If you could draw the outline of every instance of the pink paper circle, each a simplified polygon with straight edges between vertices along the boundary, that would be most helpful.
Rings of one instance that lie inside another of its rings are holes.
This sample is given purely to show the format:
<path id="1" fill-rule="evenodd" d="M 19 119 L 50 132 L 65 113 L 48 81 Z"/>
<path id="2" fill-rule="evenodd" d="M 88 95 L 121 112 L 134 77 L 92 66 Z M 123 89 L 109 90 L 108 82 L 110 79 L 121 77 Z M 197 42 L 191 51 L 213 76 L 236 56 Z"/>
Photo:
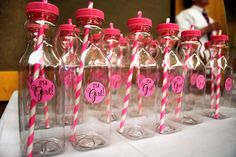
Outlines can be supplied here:
<path id="1" fill-rule="evenodd" d="M 193 87 L 196 83 L 196 80 L 198 75 L 195 73 L 193 74 L 192 75 L 190 81 L 190 82 Z"/>
<path id="2" fill-rule="evenodd" d="M 172 79 L 171 84 L 171 85 L 173 92 L 178 94 L 179 93 L 183 91 L 184 84 L 184 80 L 182 76 L 176 76 Z"/>
<path id="3" fill-rule="evenodd" d="M 229 92 L 232 88 L 233 86 L 233 82 L 232 78 L 228 77 L 225 82 L 225 90 Z"/>
<path id="4" fill-rule="evenodd" d="M 104 99 L 105 95 L 105 88 L 103 84 L 99 82 L 93 82 L 89 84 L 88 84 L 85 90 L 85 97 L 87 101 L 93 104 L 97 104 L 101 102 Z"/>
<path id="5" fill-rule="evenodd" d="M 147 97 L 150 96 L 154 93 L 155 89 L 154 81 L 150 78 L 144 78 L 140 84 L 139 90 L 143 96 Z"/>
<path id="6" fill-rule="evenodd" d="M 200 90 L 204 88 L 205 84 L 205 77 L 202 75 L 198 75 L 196 79 L 196 87 Z"/>
<path id="7" fill-rule="evenodd" d="M 120 88 L 122 81 L 121 76 L 118 74 L 113 74 L 112 77 L 112 88 L 116 89 Z"/>
<path id="8" fill-rule="evenodd" d="M 139 87 L 142 81 L 145 77 L 144 75 L 138 75 L 136 81 L 136 82 L 138 86 Z"/>
<path id="9" fill-rule="evenodd" d="M 50 80 L 42 78 L 38 78 L 40 79 L 37 79 L 31 83 L 30 88 L 30 94 L 31 98 L 37 102 L 46 102 L 52 99 L 55 94 L 55 88 L 54 84 Z"/>

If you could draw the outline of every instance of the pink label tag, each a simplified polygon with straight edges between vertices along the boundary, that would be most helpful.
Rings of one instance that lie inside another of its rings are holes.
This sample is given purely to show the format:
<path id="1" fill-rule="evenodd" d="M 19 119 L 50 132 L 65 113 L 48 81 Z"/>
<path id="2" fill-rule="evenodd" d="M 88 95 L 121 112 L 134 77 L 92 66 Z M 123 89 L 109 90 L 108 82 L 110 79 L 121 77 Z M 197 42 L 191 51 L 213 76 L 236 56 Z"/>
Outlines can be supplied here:
<path id="1" fill-rule="evenodd" d="M 154 81 L 150 78 L 144 78 L 141 82 L 139 88 L 140 91 L 142 95 L 146 97 L 150 96 L 154 93 L 155 89 Z"/>
<path id="2" fill-rule="evenodd" d="M 205 84 L 205 77 L 202 75 L 198 75 L 196 79 L 196 87 L 201 90 L 202 89 L 204 88 Z"/>
<path id="3" fill-rule="evenodd" d="M 95 104 L 99 103 L 104 99 L 105 95 L 105 89 L 104 85 L 99 82 L 93 82 L 89 84 L 88 84 L 85 90 L 85 96 L 86 100 L 93 104 Z"/>
<path id="4" fill-rule="evenodd" d="M 233 86 L 233 82 L 232 78 L 228 77 L 225 82 L 225 90 L 229 92 L 232 88 Z"/>
<path id="5" fill-rule="evenodd" d="M 184 80 L 182 76 L 176 76 L 172 79 L 171 84 L 171 85 L 173 92 L 178 94 L 179 93 L 183 91 L 184 84 Z"/>
<path id="6" fill-rule="evenodd" d="M 31 98 L 37 102 L 46 102 L 52 99 L 55 93 L 55 88 L 54 84 L 50 80 L 42 78 L 38 78 L 40 79 L 37 79 L 31 83 L 30 88 L 30 94 Z"/>
<path id="7" fill-rule="evenodd" d="M 196 83 L 196 80 L 198 75 L 195 73 L 193 74 L 192 75 L 190 81 L 190 82 L 193 87 Z"/>
<path id="8" fill-rule="evenodd" d="M 115 89 L 121 88 L 120 87 L 122 83 L 122 80 L 120 75 L 118 74 L 113 74 L 112 77 L 112 87 Z"/>
<path id="9" fill-rule="evenodd" d="M 142 81 L 145 77 L 144 75 L 138 75 L 136 81 L 136 82 L 138 86 L 139 87 Z"/>

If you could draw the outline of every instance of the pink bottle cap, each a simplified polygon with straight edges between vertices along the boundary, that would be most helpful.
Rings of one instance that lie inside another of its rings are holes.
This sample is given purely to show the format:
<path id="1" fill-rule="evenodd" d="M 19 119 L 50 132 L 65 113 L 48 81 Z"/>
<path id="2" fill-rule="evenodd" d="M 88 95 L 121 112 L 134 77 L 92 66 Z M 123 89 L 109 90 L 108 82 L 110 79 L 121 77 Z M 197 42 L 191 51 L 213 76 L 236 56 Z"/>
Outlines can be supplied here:
<path id="1" fill-rule="evenodd" d="M 179 28 L 178 24 L 172 23 L 161 23 L 163 24 L 158 24 L 156 28 L 156 32 L 169 31 L 178 31 L 179 29 Z"/>
<path id="2" fill-rule="evenodd" d="M 59 30 L 62 31 L 74 31 L 76 26 L 77 25 L 73 25 L 72 23 L 72 19 L 70 17 L 68 20 L 68 24 L 63 24 L 59 26 Z"/>
<path id="3" fill-rule="evenodd" d="M 150 19 L 143 17 L 142 18 L 142 13 L 143 12 L 139 11 L 138 10 L 137 17 L 132 18 L 128 19 L 127 24 L 128 27 L 137 26 L 148 26 L 152 27 L 152 21 Z"/>
<path id="4" fill-rule="evenodd" d="M 110 27 L 109 28 L 105 28 L 103 31 L 104 34 L 107 35 L 120 35 L 120 30 L 113 27 L 113 23 L 110 23 L 109 25 Z"/>
<path id="5" fill-rule="evenodd" d="M 41 12 L 54 14 L 58 16 L 59 14 L 59 10 L 57 6 L 50 3 L 47 3 L 47 0 L 42 0 L 42 2 L 33 2 L 27 3 L 26 8 L 26 13 L 35 12 Z"/>
<path id="6" fill-rule="evenodd" d="M 229 39 L 228 35 L 227 35 L 221 34 L 223 35 L 213 35 L 210 37 L 211 41 L 228 41 Z"/>
<path id="7" fill-rule="evenodd" d="M 82 9 L 77 9 L 76 12 L 76 19 L 81 18 L 87 17 L 92 18 L 99 18 L 103 20 L 104 20 L 104 12 L 100 10 L 92 8 L 80 8 Z"/>
<path id="8" fill-rule="evenodd" d="M 120 34 L 120 36 L 119 40 L 120 44 L 126 44 L 127 43 L 127 39 L 122 35 L 124 34 Z"/>
<path id="9" fill-rule="evenodd" d="M 204 43 L 204 47 L 207 48 L 209 48 L 211 46 L 211 42 L 209 41 L 208 41 Z"/>
<path id="10" fill-rule="evenodd" d="M 185 30 L 181 32 L 181 37 L 190 37 L 188 36 L 200 37 L 201 35 L 201 31 L 199 30 Z"/>

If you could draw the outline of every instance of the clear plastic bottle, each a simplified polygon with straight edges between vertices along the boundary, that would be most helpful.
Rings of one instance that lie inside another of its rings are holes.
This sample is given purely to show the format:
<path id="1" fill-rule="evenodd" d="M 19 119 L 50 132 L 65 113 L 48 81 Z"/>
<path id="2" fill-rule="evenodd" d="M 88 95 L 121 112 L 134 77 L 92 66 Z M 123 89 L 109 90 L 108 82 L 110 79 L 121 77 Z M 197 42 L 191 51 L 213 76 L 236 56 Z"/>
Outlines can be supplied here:
<path id="1" fill-rule="evenodd" d="M 194 125 L 198 124 L 202 122 L 202 118 L 200 115 L 206 107 L 205 104 L 205 93 L 206 75 L 205 66 L 199 56 L 199 52 L 201 47 L 201 43 L 199 40 L 200 36 L 201 38 L 201 33 L 199 30 L 195 30 L 191 29 L 192 30 L 186 30 L 181 33 L 181 48 L 180 52 L 184 57 L 183 56 L 184 68 L 184 76 L 185 80 L 184 93 L 183 108 L 183 112 L 182 123 L 186 125 Z"/>
<path id="2" fill-rule="evenodd" d="M 74 148 L 79 151 L 85 151 L 100 148 L 109 145 L 110 141 L 111 130 L 110 121 L 110 115 L 111 111 L 110 106 L 110 78 L 110 71 L 111 65 L 105 54 L 102 50 L 101 39 L 101 35 L 102 31 L 101 26 L 104 19 L 104 14 L 101 10 L 90 8 L 81 8 L 76 11 L 76 19 L 81 31 L 84 31 L 83 37 L 83 41 L 81 54 L 81 62 L 84 67 L 82 78 L 82 94 L 80 104 L 83 108 L 83 123 L 74 126 L 71 142 Z M 104 122 L 104 116 L 106 120 L 104 124 Z M 88 46 L 85 44 L 89 42 Z M 82 70 L 81 66 L 79 70 Z"/>
<path id="3" fill-rule="evenodd" d="M 183 89 L 184 83 L 183 70 L 183 66 L 180 60 L 178 53 L 177 54 L 179 43 L 179 39 L 177 36 L 179 32 L 179 26 L 174 23 L 169 23 L 168 18 L 166 23 L 162 23 L 157 26 L 156 30 L 158 37 L 157 39 L 160 51 L 157 57 L 157 63 L 160 68 L 160 82 L 157 87 L 160 88 L 160 91 L 157 98 L 157 106 L 158 120 L 159 122 L 157 126 L 156 131 L 162 134 L 167 134 L 176 132 L 180 130 L 180 126 L 175 122 L 179 122 L 181 118 L 182 110 Z"/>
<path id="4" fill-rule="evenodd" d="M 28 27 L 28 42 L 25 54 L 21 58 L 19 62 L 19 95 L 18 99 L 19 111 L 19 126 L 21 146 L 22 156 L 47 156 L 61 154 L 64 150 L 65 145 L 64 130 L 64 124 L 61 120 L 64 115 L 64 108 L 63 104 L 64 98 L 62 92 L 64 87 L 61 78 L 63 78 L 63 72 L 61 72 L 63 65 L 57 57 L 53 50 L 51 43 L 52 39 L 52 26 L 55 26 L 56 21 L 59 14 L 58 8 L 54 5 L 49 3 L 45 0 L 41 2 L 31 2 L 26 5 L 26 14 L 28 19 L 25 25 Z"/>
<path id="5" fill-rule="evenodd" d="M 233 71 L 229 55 L 228 46 L 228 37 L 229 36 L 221 34 L 223 35 L 217 35 L 211 36 L 211 44 L 212 50 L 215 56 L 216 56 L 215 71 L 215 110 L 214 112 L 210 114 L 210 116 L 215 118 L 216 119 L 223 119 L 226 117 L 232 116 L 231 109 L 233 107 L 231 103 L 232 90 L 233 86 Z"/>
<path id="6" fill-rule="evenodd" d="M 148 52 L 149 48 L 148 46 L 152 39 L 150 31 L 152 25 L 152 21 L 148 18 L 142 17 L 142 13 L 143 12 L 139 11 L 137 17 L 132 18 L 128 19 L 127 24 L 129 29 L 129 33 L 127 36 L 131 46 L 131 55 L 130 59 L 131 61 L 128 78 L 133 78 L 127 80 L 126 87 L 126 93 L 124 99 L 124 106 L 123 106 L 119 132 L 127 138 L 131 139 L 136 140 L 149 137 L 153 135 L 154 133 L 155 114 L 154 109 L 157 91 L 157 81 L 156 77 L 158 69 L 156 62 Z M 127 119 L 125 118 L 127 114 Z"/>
<path id="7" fill-rule="evenodd" d="M 211 113 L 211 115 L 214 111 L 215 103 L 215 71 L 217 60 L 216 56 L 212 49 L 210 40 L 209 42 L 205 42 L 204 45 L 205 48 L 203 52 L 199 55 L 201 59 L 205 65 L 206 71 L 206 82 L 205 100 L 206 110 L 204 114 L 204 115 L 209 116 L 209 113 Z M 209 112 L 209 108 L 210 108 L 210 112 Z"/>
<path id="8" fill-rule="evenodd" d="M 55 38 L 55 44 L 57 52 L 59 56 L 63 61 L 65 67 L 64 76 L 64 83 L 65 91 L 63 92 L 65 99 L 64 103 L 65 107 L 65 112 L 64 119 L 65 125 L 72 125 L 73 117 L 73 110 L 75 103 L 75 90 L 78 79 L 76 75 L 76 71 L 79 66 L 79 58 L 78 53 L 80 44 L 79 43 L 77 34 L 79 29 L 76 29 L 76 26 L 72 24 L 72 19 L 68 19 L 68 23 L 60 25 L 57 31 L 57 34 Z M 82 120 L 82 107 L 79 112 L 79 124 Z"/>
<path id="9" fill-rule="evenodd" d="M 112 96 L 111 103 L 112 111 L 111 120 L 114 121 L 118 120 L 120 116 L 121 106 L 122 108 L 122 103 L 120 102 L 120 98 L 118 95 L 120 92 L 121 87 L 122 83 L 122 79 L 120 67 L 118 65 L 118 61 L 120 60 L 119 43 L 120 34 L 120 30 L 113 27 L 113 23 L 110 23 L 110 27 L 108 28 L 103 29 L 103 37 L 102 44 L 104 48 L 105 52 L 105 53 L 107 57 L 111 63 L 112 68 L 111 69 L 111 84 Z"/>

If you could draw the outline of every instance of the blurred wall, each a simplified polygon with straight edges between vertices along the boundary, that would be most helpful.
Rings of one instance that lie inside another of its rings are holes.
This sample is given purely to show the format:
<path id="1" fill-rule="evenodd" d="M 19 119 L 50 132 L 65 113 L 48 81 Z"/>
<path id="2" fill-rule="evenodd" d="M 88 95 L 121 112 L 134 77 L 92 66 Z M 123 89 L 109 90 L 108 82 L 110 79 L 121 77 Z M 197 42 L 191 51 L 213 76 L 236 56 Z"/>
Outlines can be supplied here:
<path id="1" fill-rule="evenodd" d="M 25 41 L 24 22 L 26 21 L 25 10 L 25 5 L 30 1 L 20 0 L 1 0 L 0 3 L 0 71 L 13 70 L 17 70 L 18 62 L 20 58 L 24 52 L 25 45 Z M 122 32 L 127 33 L 126 22 L 128 18 L 136 16 L 138 10 L 143 11 L 143 16 L 153 19 L 153 28 L 152 32 L 155 37 L 155 28 L 158 23 L 165 21 L 165 18 L 170 16 L 170 0 L 107 0 L 94 0 L 94 7 L 103 10 L 105 13 L 105 21 L 103 27 L 108 27 L 108 23 L 111 21 L 115 23 L 115 27 L 120 28 Z M 68 17 L 72 17 L 74 21 L 75 11 L 78 8 L 87 7 L 87 0 L 49 0 L 49 2 L 55 4 L 59 7 L 60 11 L 60 16 L 58 24 L 66 22 Z"/>

